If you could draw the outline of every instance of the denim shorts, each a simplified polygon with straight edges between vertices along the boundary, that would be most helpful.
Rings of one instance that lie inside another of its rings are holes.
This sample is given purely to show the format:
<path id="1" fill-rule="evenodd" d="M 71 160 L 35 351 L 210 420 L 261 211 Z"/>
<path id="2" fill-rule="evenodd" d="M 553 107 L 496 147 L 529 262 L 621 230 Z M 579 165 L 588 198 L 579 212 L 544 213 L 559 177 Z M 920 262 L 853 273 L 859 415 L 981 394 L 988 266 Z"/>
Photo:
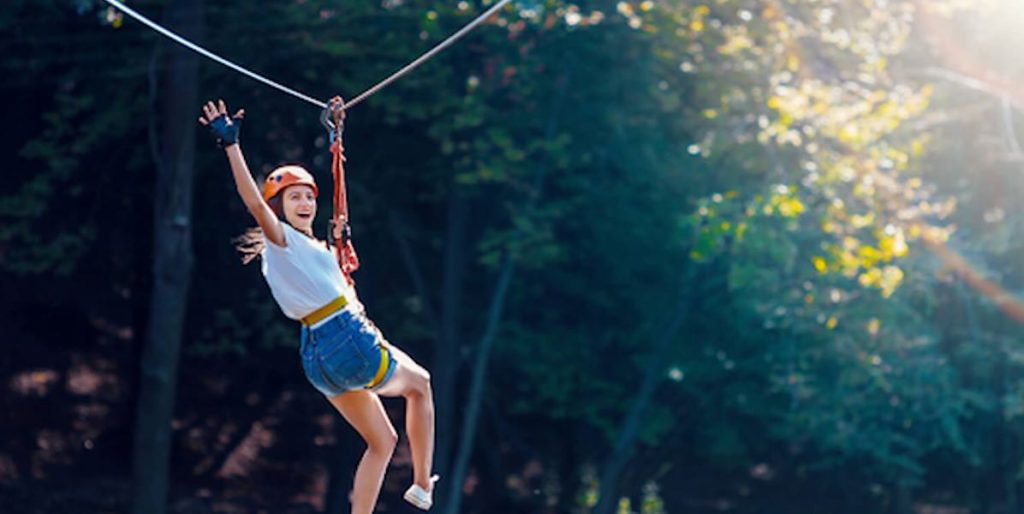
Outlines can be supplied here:
<path id="1" fill-rule="evenodd" d="M 381 349 L 383 338 L 378 329 L 364 316 L 343 310 L 315 328 L 302 327 L 300 348 L 305 376 L 313 386 L 323 394 L 330 397 L 352 390 L 364 389 L 377 375 L 383 356 Z M 393 373 L 396 366 L 393 356 L 389 356 L 387 367 L 384 377 L 375 389 L 385 384 Z"/>

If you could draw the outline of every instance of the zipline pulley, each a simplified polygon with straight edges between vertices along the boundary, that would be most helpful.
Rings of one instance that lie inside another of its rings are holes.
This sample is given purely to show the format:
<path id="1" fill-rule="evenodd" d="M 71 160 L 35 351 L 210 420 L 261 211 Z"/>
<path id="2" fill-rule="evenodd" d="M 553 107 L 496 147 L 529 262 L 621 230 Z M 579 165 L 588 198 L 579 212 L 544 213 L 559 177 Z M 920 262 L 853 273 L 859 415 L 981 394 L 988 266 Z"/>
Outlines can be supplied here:
<path id="1" fill-rule="evenodd" d="M 330 142 L 333 144 L 335 140 L 340 138 L 344 130 L 344 123 L 346 106 L 344 100 L 340 97 L 334 97 L 328 102 L 326 107 L 321 111 L 320 120 L 322 124 L 328 132 Z"/>

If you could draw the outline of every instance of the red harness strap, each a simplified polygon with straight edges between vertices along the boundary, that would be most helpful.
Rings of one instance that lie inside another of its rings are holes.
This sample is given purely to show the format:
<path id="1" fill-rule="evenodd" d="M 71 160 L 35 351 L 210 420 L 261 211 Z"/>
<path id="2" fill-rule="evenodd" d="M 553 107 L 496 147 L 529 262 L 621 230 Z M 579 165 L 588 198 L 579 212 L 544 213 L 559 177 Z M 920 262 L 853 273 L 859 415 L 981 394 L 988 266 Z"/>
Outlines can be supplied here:
<path id="1" fill-rule="evenodd" d="M 346 279 L 350 285 L 355 285 L 351 274 L 359 268 L 359 262 L 351 239 L 345 182 L 344 158 L 344 149 L 342 141 L 342 131 L 344 115 L 344 105 L 340 98 L 336 97 L 337 102 L 333 98 L 330 105 L 335 128 L 332 132 L 334 139 L 330 148 L 332 155 L 332 170 L 334 185 L 332 228 L 340 226 L 340 238 L 336 239 L 334 248 L 339 265 Z"/>

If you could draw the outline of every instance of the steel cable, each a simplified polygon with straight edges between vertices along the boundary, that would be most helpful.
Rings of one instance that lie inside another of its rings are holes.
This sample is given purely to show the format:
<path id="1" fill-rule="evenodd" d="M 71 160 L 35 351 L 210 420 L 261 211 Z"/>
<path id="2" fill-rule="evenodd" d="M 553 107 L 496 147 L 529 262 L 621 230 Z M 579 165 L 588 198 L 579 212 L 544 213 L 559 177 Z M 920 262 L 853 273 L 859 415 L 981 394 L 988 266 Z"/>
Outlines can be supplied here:
<path id="1" fill-rule="evenodd" d="M 290 88 L 247 69 L 215 54 L 191 42 L 147 18 L 141 14 L 128 7 L 118 0 L 104 0 L 105 2 L 175 42 L 212 60 L 258 81 L 323 109 L 327 109 L 327 103 Z M 344 110 L 351 108 L 411 71 L 449 46 L 480 24 L 512 0 L 501 0 L 462 28 L 428 51 L 407 65 L 363 92 L 345 104 Z"/>

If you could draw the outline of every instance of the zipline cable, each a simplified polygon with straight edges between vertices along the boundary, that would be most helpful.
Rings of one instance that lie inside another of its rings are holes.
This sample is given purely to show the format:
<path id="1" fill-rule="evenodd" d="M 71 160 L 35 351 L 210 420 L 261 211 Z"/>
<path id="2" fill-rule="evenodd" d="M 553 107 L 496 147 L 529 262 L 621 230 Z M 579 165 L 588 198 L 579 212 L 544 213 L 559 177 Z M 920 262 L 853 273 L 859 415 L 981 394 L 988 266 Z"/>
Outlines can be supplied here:
<path id="1" fill-rule="evenodd" d="M 347 110 L 388 85 L 415 68 L 449 46 L 464 35 L 473 29 L 495 12 L 512 0 L 501 0 L 482 14 L 458 31 L 412 62 L 377 84 L 346 103 L 344 108 Z"/>
<path id="2" fill-rule="evenodd" d="M 246 69 L 232 62 L 220 57 L 172 32 L 135 11 L 117 0 L 104 0 L 104 1 L 179 44 L 223 65 L 288 94 L 322 108 L 326 108 L 327 104 L 302 93 L 294 90 Z"/>
<path id="3" fill-rule="evenodd" d="M 167 29 L 125 5 L 118 0 L 103 0 L 107 3 L 168 38 L 187 48 L 249 77 L 314 105 L 322 109 L 326 109 L 328 104 L 276 82 L 225 59 L 195 44 Z M 359 103 L 417 67 L 421 64 L 452 44 L 481 23 L 492 14 L 512 0 L 501 0 L 461 29 L 418 58 L 345 104 L 345 110 Z"/>

